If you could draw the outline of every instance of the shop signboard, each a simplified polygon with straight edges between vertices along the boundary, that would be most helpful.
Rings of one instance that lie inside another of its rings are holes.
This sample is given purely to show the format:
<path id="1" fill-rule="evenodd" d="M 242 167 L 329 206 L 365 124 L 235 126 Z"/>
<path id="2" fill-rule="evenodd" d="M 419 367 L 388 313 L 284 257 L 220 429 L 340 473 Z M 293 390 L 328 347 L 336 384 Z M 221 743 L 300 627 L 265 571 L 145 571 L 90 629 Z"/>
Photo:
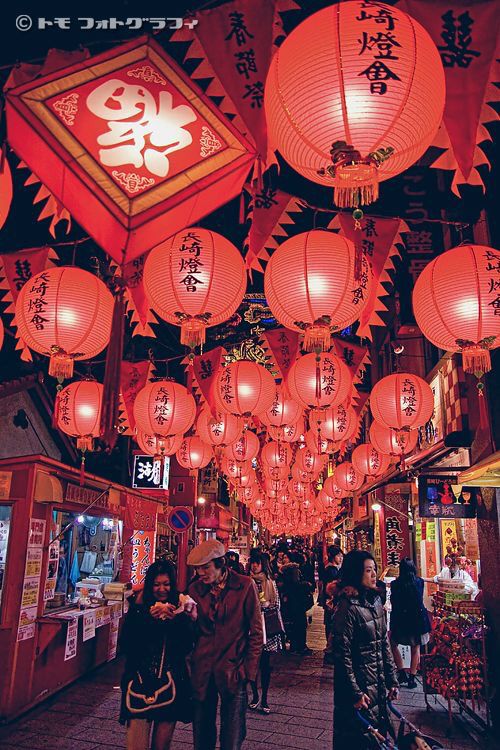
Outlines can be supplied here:
<path id="1" fill-rule="evenodd" d="M 386 553 L 385 558 L 388 566 L 394 567 L 398 566 L 401 559 L 410 556 L 409 530 L 408 516 L 409 494 L 402 492 L 400 488 L 389 485 L 385 488 L 384 505 L 385 527 L 385 547 Z"/>
<path id="2" fill-rule="evenodd" d="M 383 568 L 382 545 L 381 524 L 380 512 L 374 512 L 374 535 L 373 552 L 377 567 L 380 572 Z"/>
<path id="3" fill-rule="evenodd" d="M 55 589 L 57 581 L 57 577 L 59 562 L 59 541 L 54 542 L 56 543 L 50 544 L 47 565 L 47 571 L 44 588 L 44 602 L 53 599 L 55 595 Z"/>
<path id="4" fill-rule="evenodd" d="M 477 489 L 473 487 L 468 487 L 458 484 L 456 475 L 420 475 L 419 480 L 419 513 L 422 518 L 474 518 L 476 514 L 477 498 Z"/>
<path id="5" fill-rule="evenodd" d="M 83 640 L 84 642 L 91 639 L 95 637 L 96 623 L 96 610 L 91 609 L 84 612 L 83 617 Z"/>
<path id="6" fill-rule="evenodd" d="M 68 482 L 65 489 L 65 501 L 74 504 L 88 506 L 92 505 L 93 507 L 107 510 L 111 509 L 110 494 L 108 491 L 103 492 L 90 488 L 72 484 Z"/>
<path id="7" fill-rule="evenodd" d="M 145 500 L 130 494 L 127 494 L 125 515 L 124 524 L 126 528 L 154 531 L 156 527 L 156 520 L 158 504 L 152 501 Z"/>
<path id="8" fill-rule="evenodd" d="M 232 549 L 247 549 L 249 545 L 249 539 L 248 535 L 238 535 L 231 538 L 229 546 Z"/>
<path id="9" fill-rule="evenodd" d="M 29 533 L 25 564 L 25 575 L 22 588 L 20 612 L 17 637 L 17 641 L 27 640 L 35 637 L 35 627 L 40 589 L 41 570 L 43 554 L 43 546 L 46 522 L 40 519 L 30 518 Z"/>
<path id="10" fill-rule="evenodd" d="M 77 653 L 77 645 L 78 637 L 77 639 L 78 627 L 78 619 L 73 619 L 68 621 L 67 630 L 65 649 L 64 661 L 67 661 L 75 657 Z"/>
<path id="11" fill-rule="evenodd" d="M 479 547 L 477 525 L 477 521 L 474 519 L 465 519 L 463 522 L 464 526 L 463 527 L 465 546 L 465 554 L 468 559 L 475 561 L 479 559 Z"/>
<path id="12" fill-rule="evenodd" d="M 432 521 L 428 520 L 425 525 L 426 529 L 426 541 L 430 542 L 435 543 L 436 539 L 436 521 Z"/>
<path id="13" fill-rule="evenodd" d="M 0 474 L 0 499 L 4 500 L 9 499 L 10 495 L 11 482 L 12 478 L 12 471 L 2 471 Z"/>
<path id="14" fill-rule="evenodd" d="M 170 463 L 170 459 L 167 455 L 161 460 L 156 459 L 150 455 L 134 454 L 134 458 L 132 478 L 132 488 L 137 489 L 160 490 L 168 490 L 169 485 Z"/>
<path id="15" fill-rule="evenodd" d="M 117 652 L 117 647 L 119 628 L 119 620 L 112 619 L 110 626 L 108 644 L 108 653 L 107 660 L 109 661 L 113 660 L 116 656 Z"/>

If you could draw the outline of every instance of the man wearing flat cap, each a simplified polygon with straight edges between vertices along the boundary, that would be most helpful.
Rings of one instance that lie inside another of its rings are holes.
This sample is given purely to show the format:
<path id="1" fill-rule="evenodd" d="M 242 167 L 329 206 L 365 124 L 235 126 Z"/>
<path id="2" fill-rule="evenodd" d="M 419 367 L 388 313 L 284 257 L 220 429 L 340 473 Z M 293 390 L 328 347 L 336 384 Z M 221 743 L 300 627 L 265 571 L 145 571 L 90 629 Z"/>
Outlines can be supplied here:
<path id="1" fill-rule="evenodd" d="M 194 718 L 193 725 L 195 750 L 214 750 L 216 743 L 216 715 L 219 696 L 221 703 L 220 750 L 240 750 L 246 735 L 246 723 L 245 719 L 247 703 L 246 685 L 247 681 L 256 679 L 263 643 L 261 612 L 256 586 L 250 578 L 237 573 L 226 566 L 224 546 L 216 540 L 207 540 L 193 549 L 188 556 L 187 563 L 195 568 L 199 577 L 189 586 L 189 594 L 197 605 L 197 639 L 192 658 L 192 681 L 194 697 Z"/>

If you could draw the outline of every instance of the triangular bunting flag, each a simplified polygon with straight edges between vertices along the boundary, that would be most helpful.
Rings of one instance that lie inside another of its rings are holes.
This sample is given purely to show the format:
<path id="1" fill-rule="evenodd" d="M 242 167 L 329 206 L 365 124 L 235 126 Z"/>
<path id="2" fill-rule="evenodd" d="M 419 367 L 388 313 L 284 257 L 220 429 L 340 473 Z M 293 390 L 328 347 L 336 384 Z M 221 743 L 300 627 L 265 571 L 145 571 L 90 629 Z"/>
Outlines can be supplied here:
<path id="1" fill-rule="evenodd" d="M 57 225 L 63 221 L 67 222 L 65 234 L 69 234 L 71 227 L 71 215 L 42 183 L 33 201 L 34 205 L 43 200 L 48 199 L 38 218 L 38 222 L 51 217 L 53 217 L 49 226 L 49 232 L 54 239 L 55 237 L 55 230 Z M 26 186 L 35 184 L 40 182 L 39 178 L 32 172 L 23 184 Z M 27 168 L 27 165 L 22 161 L 18 164 L 18 168 Z"/>
<path id="2" fill-rule="evenodd" d="M 294 220 L 290 215 L 295 212 L 301 212 L 302 208 L 299 199 L 280 190 L 269 187 L 263 187 L 261 191 L 257 189 L 253 192 L 249 208 L 248 216 L 251 220 L 251 226 L 245 242 L 246 252 L 245 260 L 247 269 L 263 272 L 262 261 L 268 261 L 270 254 L 279 244 L 276 237 L 288 237 L 285 226 L 295 224 Z"/>
<path id="3" fill-rule="evenodd" d="M 123 435 L 135 435 L 135 421 L 133 411 L 134 402 L 138 392 L 146 385 L 151 375 L 152 369 L 152 363 L 149 361 L 142 361 L 134 363 L 123 360 L 121 364 L 120 377 L 119 410 L 120 410 L 120 429 Z"/>

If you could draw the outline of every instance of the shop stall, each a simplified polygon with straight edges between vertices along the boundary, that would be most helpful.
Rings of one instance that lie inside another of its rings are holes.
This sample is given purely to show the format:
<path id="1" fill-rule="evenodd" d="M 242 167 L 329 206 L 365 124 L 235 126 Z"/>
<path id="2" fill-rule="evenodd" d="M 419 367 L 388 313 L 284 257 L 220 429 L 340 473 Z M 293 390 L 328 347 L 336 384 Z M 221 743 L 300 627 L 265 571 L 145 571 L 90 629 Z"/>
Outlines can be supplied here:
<path id="1" fill-rule="evenodd" d="M 0 657 L 8 677 L 0 685 L 0 720 L 9 720 L 116 655 L 119 626 L 133 584 L 141 584 L 147 568 L 154 558 L 157 503 L 138 492 L 87 474 L 83 486 L 79 482 L 79 472 L 47 457 L 30 456 L 0 461 Z"/>

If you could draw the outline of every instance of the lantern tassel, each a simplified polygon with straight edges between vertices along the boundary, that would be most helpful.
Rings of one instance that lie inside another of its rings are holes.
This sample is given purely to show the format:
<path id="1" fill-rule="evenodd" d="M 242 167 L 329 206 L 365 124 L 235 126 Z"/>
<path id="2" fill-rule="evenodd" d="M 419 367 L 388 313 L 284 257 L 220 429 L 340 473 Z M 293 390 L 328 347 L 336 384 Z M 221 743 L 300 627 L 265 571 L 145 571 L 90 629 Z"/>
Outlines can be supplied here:
<path id="1" fill-rule="evenodd" d="M 377 181 L 362 185 L 349 186 L 345 185 L 339 185 L 334 187 L 334 203 L 340 208 L 356 208 L 362 205 L 368 205 L 376 201 L 379 196 L 379 186 Z"/>
<path id="2" fill-rule="evenodd" d="M 52 350 L 49 362 L 49 375 L 55 377 L 61 382 L 66 379 L 72 378 L 74 370 L 74 362 L 72 357 L 63 350 L 57 347 L 52 347 Z"/>
<path id="3" fill-rule="evenodd" d="M 479 345 L 466 346 L 462 349 L 463 363 L 464 371 L 468 373 L 473 374 L 478 378 L 491 370 L 491 358 L 489 350 L 479 344 Z"/>
<path id="4" fill-rule="evenodd" d="M 205 343 L 206 337 L 205 335 L 206 327 L 203 321 L 192 318 L 187 318 L 181 322 L 181 339 L 180 337 L 181 344 L 187 346 L 192 349 Z"/>
<path id="5" fill-rule="evenodd" d="M 60 407 L 60 392 L 62 389 L 62 385 L 58 384 L 56 391 L 52 416 L 52 421 L 51 425 L 53 429 L 58 429 L 59 405 Z"/>
<path id="6" fill-rule="evenodd" d="M 479 426 L 483 432 L 490 432 L 490 425 L 487 405 L 486 400 L 484 393 L 484 384 L 481 380 L 477 384 L 478 393 L 479 411 Z"/>
<path id="7" fill-rule="evenodd" d="M 112 321 L 110 341 L 107 352 L 105 369 L 102 410 L 101 414 L 100 433 L 103 439 L 111 449 L 115 446 L 118 435 L 115 428 L 118 420 L 118 411 L 121 363 L 123 354 L 123 346 L 125 311 L 124 289 L 120 289 L 115 298 Z"/>
<path id="8" fill-rule="evenodd" d="M 304 343 L 304 347 L 307 352 L 322 351 L 328 351 L 331 344 L 331 335 L 329 326 L 315 323 L 307 328 L 305 332 Z"/>
<path id="9" fill-rule="evenodd" d="M 85 483 L 85 453 L 83 450 L 82 453 L 80 468 L 79 483 L 82 487 Z"/>
<path id="10" fill-rule="evenodd" d="M 83 452 L 88 450 L 93 452 L 94 447 L 94 443 L 92 435 L 86 435 L 84 436 L 79 436 L 77 439 L 77 448 Z"/>

